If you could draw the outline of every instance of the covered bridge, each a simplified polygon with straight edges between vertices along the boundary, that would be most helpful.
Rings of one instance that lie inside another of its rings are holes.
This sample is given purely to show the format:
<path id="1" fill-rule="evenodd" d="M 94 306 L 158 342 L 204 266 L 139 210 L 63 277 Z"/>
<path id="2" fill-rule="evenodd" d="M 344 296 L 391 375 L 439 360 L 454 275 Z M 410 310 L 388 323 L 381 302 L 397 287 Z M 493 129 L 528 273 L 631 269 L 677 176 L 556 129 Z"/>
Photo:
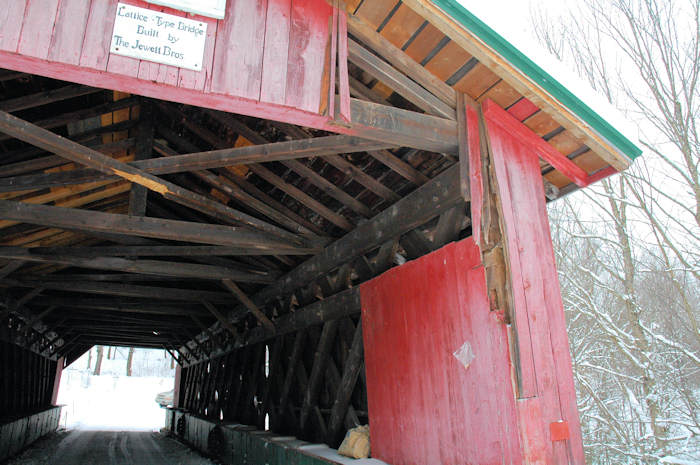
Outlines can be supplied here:
<path id="1" fill-rule="evenodd" d="M 349 427 L 370 424 L 372 457 L 390 464 L 583 464 L 584 458 L 564 316 L 545 207 L 546 202 L 624 169 L 641 153 L 632 142 L 573 93 L 454 0 L 12 0 L 0 12 L 0 460 L 56 426 L 55 397 L 61 370 L 96 344 L 167 349 L 179 363 L 174 407 L 169 415 L 170 427 L 192 445 L 236 463 L 332 463 L 331 454 L 293 446 L 303 441 L 337 447 Z"/>

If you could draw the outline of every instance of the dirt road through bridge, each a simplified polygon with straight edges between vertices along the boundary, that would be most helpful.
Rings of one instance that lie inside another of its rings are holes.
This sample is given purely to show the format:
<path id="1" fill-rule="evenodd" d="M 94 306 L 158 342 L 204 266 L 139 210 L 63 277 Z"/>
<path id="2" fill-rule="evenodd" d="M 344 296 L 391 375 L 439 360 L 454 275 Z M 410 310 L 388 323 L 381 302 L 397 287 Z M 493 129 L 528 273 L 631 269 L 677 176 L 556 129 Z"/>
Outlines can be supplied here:
<path id="1" fill-rule="evenodd" d="M 83 465 L 123 465 L 127 464 L 142 465 L 212 465 L 212 462 L 175 440 L 158 433 L 146 431 L 101 431 L 76 429 L 56 433 L 38 441 L 31 447 L 17 457 L 9 461 L 6 465 L 49 465 L 60 464 Z"/>

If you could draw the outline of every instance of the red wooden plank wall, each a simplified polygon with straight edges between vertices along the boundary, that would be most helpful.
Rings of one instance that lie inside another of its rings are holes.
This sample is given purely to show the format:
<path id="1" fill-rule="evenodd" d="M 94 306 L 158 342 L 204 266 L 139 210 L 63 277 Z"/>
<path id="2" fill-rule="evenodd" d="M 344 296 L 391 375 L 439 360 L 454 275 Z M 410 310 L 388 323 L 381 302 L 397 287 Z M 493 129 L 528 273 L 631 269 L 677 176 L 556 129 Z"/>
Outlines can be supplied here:
<path id="1" fill-rule="evenodd" d="M 520 386 L 518 396 L 519 421 L 525 444 L 525 454 L 530 463 L 584 464 L 583 449 L 566 325 L 551 239 L 538 156 L 529 146 L 522 143 L 503 121 L 496 121 L 497 113 L 485 116 L 502 205 L 503 218 L 505 225 L 511 277 L 519 360 Z M 552 437 L 551 430 L 559 431 L 568 426 L 569 438 Z"/>
<path id="2" fill-rule="evenodd" d="M 108 73 L 106 82 L 124 83 L 114 89 L 133 92 L 135 86 L 132 80 L 115 81 L 114 77 L 136 78 L 144 82 L 144 94 L 152 94 L 153 82 L 185 90 L 244 99 L 249 104 L 247 112 L 258 102 L 270 103 L 314 113 L 319 112 L 324 91 L 324 67 L 330 40 L 330 23 L 332 8 L 325 0 L 228 0 L 225 19 L 219 20 L 190 14 L 136 0 L 122 0 L 122 2 L 208 23 L 202 71 L 192 71 L 161 64 L 110 54 L 109 49 L 118 0 L 12 0 L 0 10 L 0 52 L 10 52 L 0 55 L 0 66 L 60 78 L 59 70 L 65 70 L 64 79 L 99 86 L 95 71 Z M 41 71 L 40 62 L 19 59 L 27 57 L 44 61 L 49 64 L 74 66 Z M 90 79 L 81 78 L 78 66 L 90 70 Z"/>
<path id="3" fill-rule="evenodd" d="M 484 112 L 502 206 L 514 308 L 513 337 L 509 343 L 505 326 L 490 313 L 479 249 L 471 238 L 445 247 L 433 253 L 388 272 L 361 286 L 363 326 L 368 392 L 372 455 L 395 465 L 431 464 L 585 464 L 565 319 L 549 229 L 538 156 L 530 145 L 523 143 L 496 112 Z M 475 357 L 466 370 L 453 354 L 466 340 L 471 346 Z M 511 353 L 515 354 L 515 368 L 511 364 Z"/>
<path id="4" fill-rule="evenodd" d="M 506 328 L 490 311 L 486 291 L 485 276 L 478 247 L 469 238 L 396 268 L 361 286 L 362 314 L 369 407 L 372 456 L 395 465 L 522 464 Z M 466 369 L 453 354 L 467 342 L 475 356 Z"/>
<path id="5" fill-rule="evenodd" d="M 546 211 L 544 191 L 538 157 L 531 147 L 521 142 L 515 130 L 509 130 L 506 119 L 496 121 L 497 113 L 485 114 L 499 192 L 502 200 L 502 212 L 506 230 L 507 248 L 514 305 L 520 380 L 518 398 L 519 419 L 528 463 L 585 464 L 566 325 Z M 566 430 L 568 425 L 569 438 L 552 437 L 551 431 Z"/>

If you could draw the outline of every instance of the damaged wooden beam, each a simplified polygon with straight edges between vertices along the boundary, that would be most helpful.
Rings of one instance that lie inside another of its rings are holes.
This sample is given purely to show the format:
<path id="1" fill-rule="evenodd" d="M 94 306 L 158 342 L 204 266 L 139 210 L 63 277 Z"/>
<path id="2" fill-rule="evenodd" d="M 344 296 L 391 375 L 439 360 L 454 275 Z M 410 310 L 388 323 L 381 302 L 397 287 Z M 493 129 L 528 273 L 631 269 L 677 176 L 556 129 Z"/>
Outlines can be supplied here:
<path id="1" fill-rule="evenodd" d="M 119 161 L 16 117 L 6 112 L 0 111 L 0 130 L 21 140 L 107 174 L 114 175 L 145 187 L 162 195 L 163 197 L 219 219 L 236 222 L 295 242 L 302 241 L 299 237 L 282 229 L 247 214 L 226 206 L 211 199 L 171 183 L 130 165 Z"/>
<path id="2" fill-rule="evenodd" d="M 279 161 L 320 156 L 325 156 L 343 153 L 351 153 L 390 148 L 394 145 L 350 136 L 338 135 L 246 146 L 176 155 L 146 160 L 139 160 L 128 163 L 129 166 L 154 175 L 168 174 L 238 165 L 244 165 L 261 162 Z M 97 169 L 77 169 L 63 172 L 37 174 L 0 179 L 0 192 L 6 192 L 63 186 L 101 180 L 118 179 L 117 175 L 104 172 Z"/>

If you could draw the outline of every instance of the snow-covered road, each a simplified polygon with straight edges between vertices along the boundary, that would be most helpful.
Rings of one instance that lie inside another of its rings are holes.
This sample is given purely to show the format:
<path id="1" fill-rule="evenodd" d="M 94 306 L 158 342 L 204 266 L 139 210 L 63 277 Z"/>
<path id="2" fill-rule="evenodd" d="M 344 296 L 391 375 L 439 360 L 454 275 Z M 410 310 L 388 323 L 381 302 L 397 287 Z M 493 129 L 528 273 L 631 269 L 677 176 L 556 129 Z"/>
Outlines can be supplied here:
<path id="1" fill-rule="evenodd" d="M 9 461 L 6 465 L 51 465 L 56 464 L 89 465 L 213 465 L 213 463 L 174 439 L 165 436 L 159 433 L 143 431 L 103 431 L 74 429 L 53 434 L 38 441 L 18 457 Z"/>

